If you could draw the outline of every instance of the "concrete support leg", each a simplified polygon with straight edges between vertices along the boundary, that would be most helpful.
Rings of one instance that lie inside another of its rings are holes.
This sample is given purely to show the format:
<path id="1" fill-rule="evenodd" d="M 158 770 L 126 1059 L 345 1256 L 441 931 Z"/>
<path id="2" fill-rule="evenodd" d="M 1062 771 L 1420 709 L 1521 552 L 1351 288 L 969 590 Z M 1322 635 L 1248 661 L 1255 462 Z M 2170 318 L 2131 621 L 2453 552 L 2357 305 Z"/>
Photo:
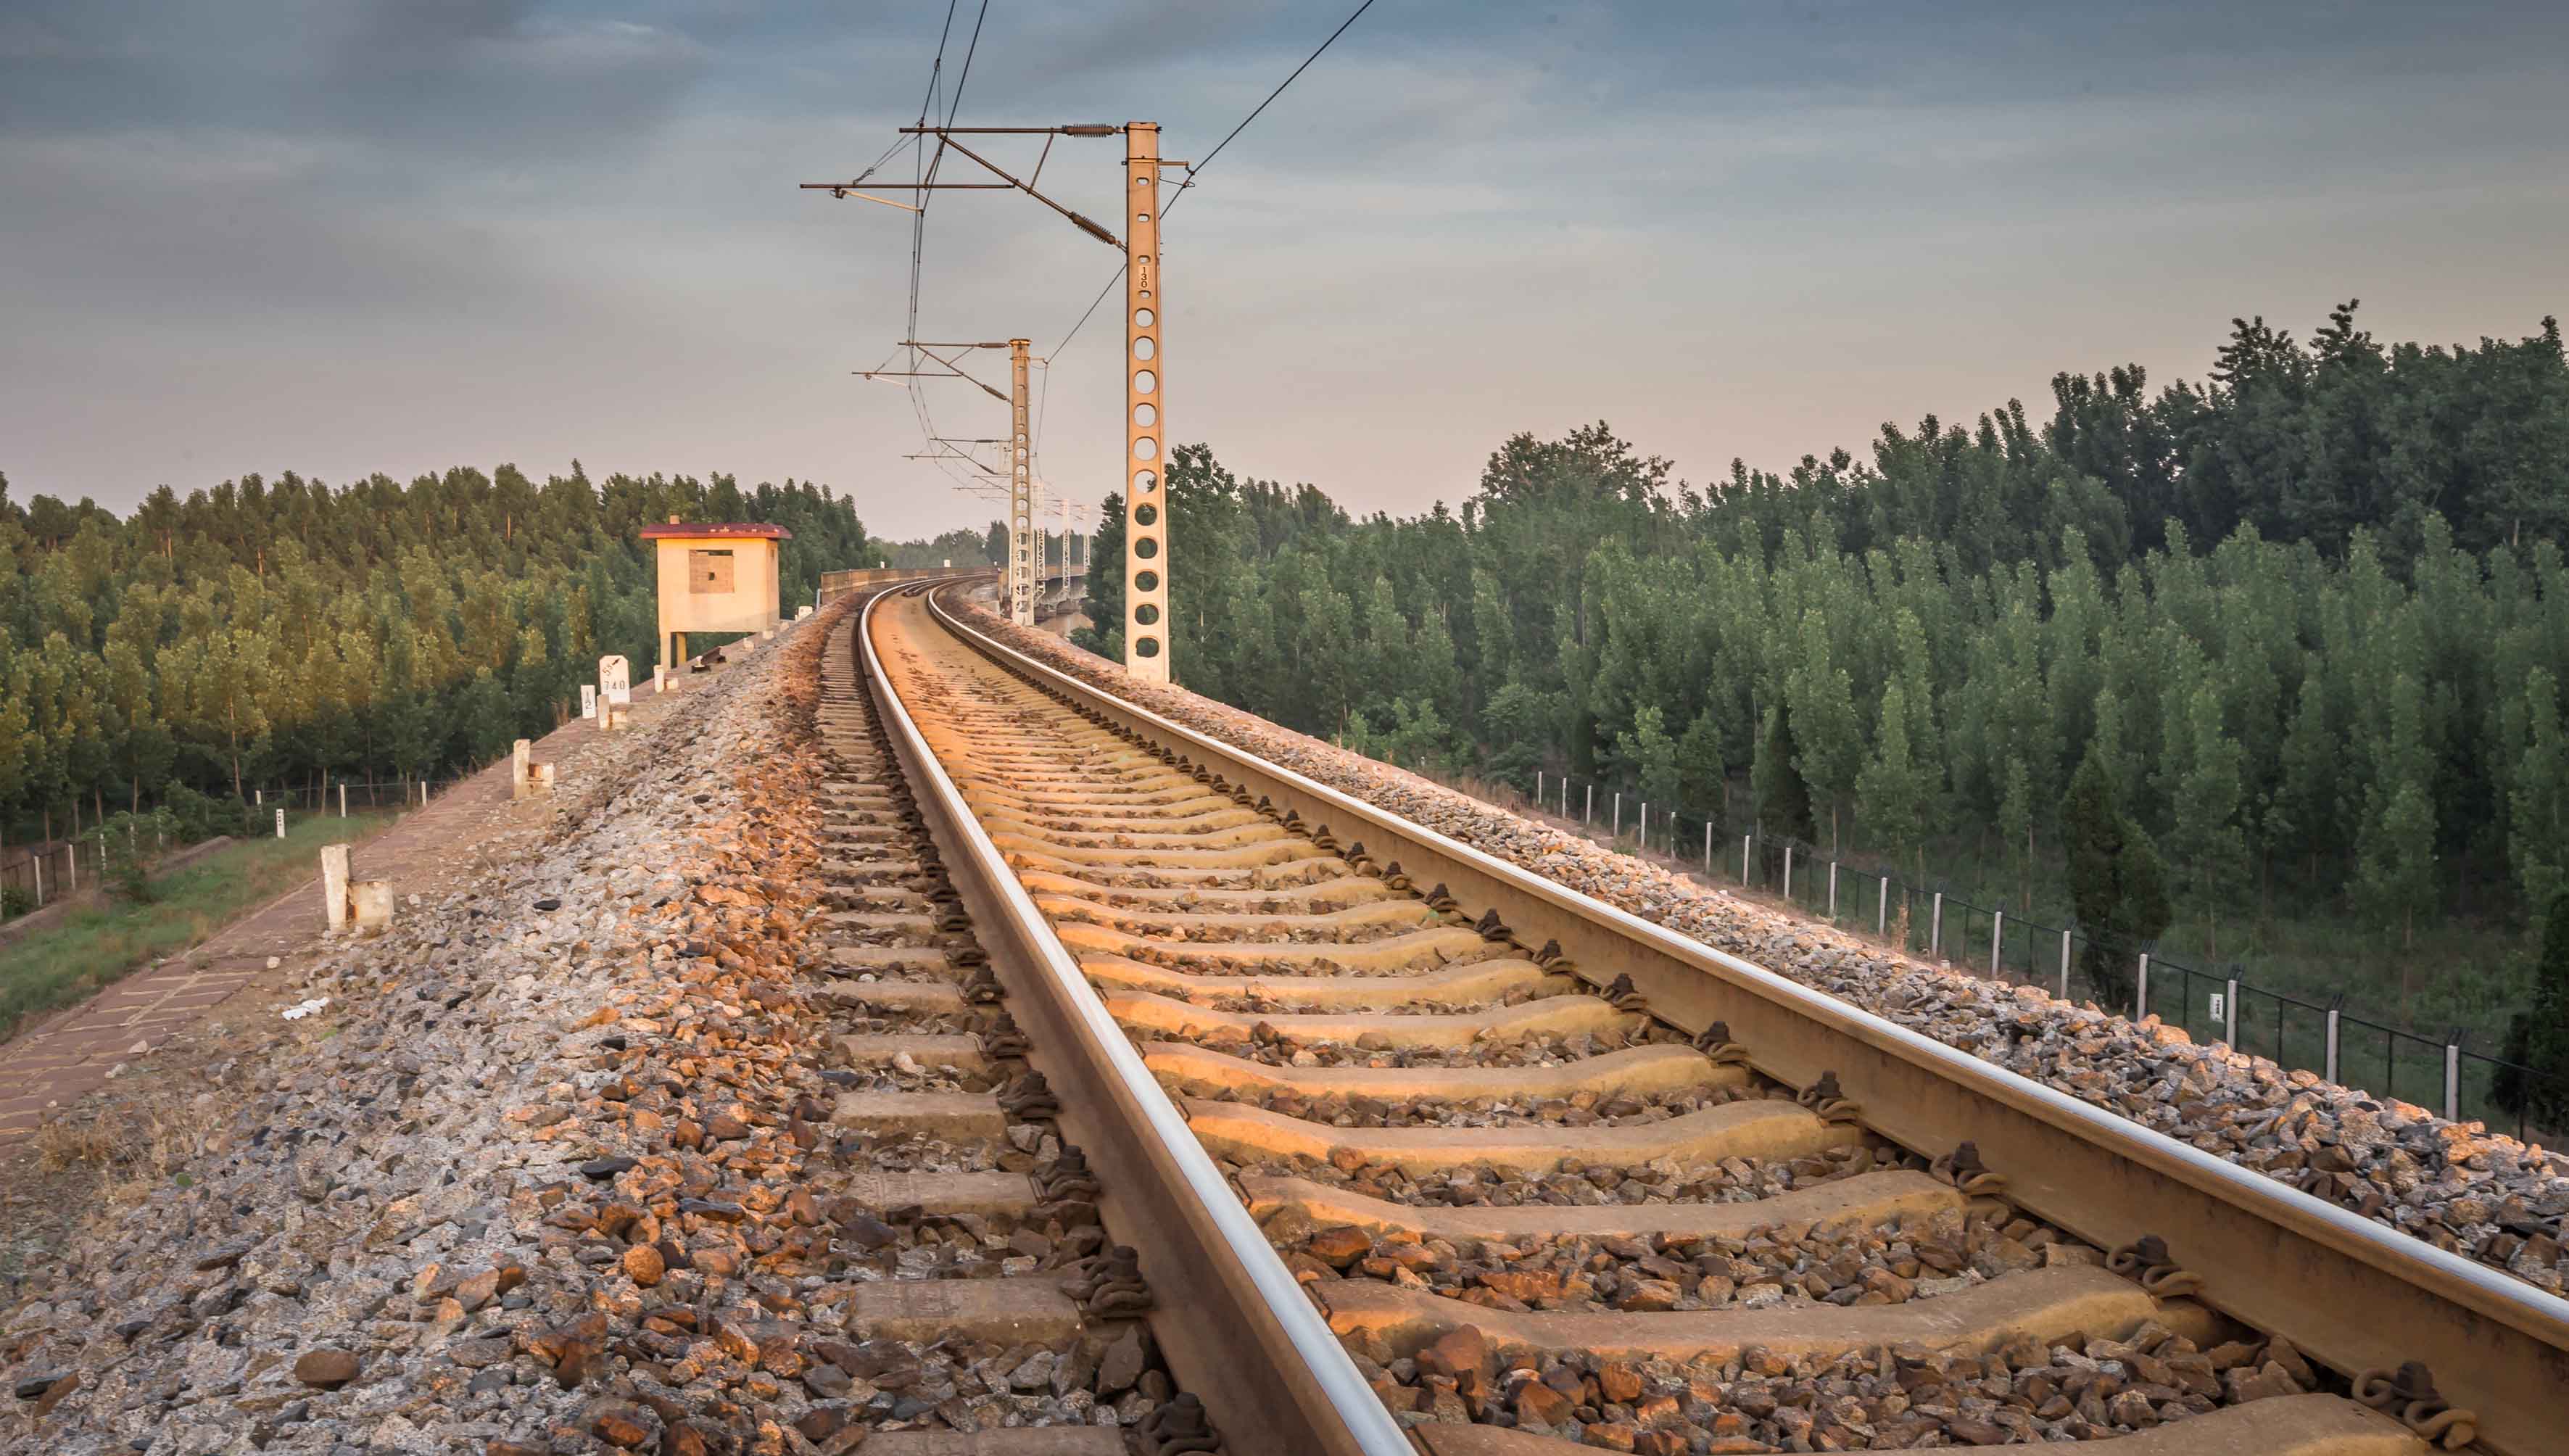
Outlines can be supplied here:
<path id="1" fill-rule="evenodd" d="M 524 799 L 533 791 L 530 774 L 532 741 L 523 738 L 515 741 L 512 752 L 512 799 Z"/>

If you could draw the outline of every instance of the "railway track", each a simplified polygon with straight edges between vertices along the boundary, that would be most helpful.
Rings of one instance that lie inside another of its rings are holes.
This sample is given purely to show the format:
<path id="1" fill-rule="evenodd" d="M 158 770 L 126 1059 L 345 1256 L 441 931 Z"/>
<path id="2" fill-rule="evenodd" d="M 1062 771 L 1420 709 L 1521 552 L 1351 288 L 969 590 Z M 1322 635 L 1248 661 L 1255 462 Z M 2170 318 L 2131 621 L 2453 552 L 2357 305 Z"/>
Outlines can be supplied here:
<path id="1" fill-rule="evenodd" d="M 1152 1303 L 1129 1249 L 1110 1245 L 1098 1223 L 1098 1181 L 1056 1123 L 1054 1098 L 1021 1056 L 1026 1042 L 891 752 L 873 701 L 858 677 L 853 614 L 837 622 L 824 649 L 814 726 L 829 765 L 819 800 L 821 982 L 810 998 L 824 1012 L 832 1100 L 796 1109 L 868 1170 L 840 1178 L 825 1208 L 841 1270 L 845 1340 L 815 1348 L 819 1408 L 799 1433 L 825 1453 L 861 1447 L 882 1456 L 1125 1456 L 1124 1428 L 1137 1432 L 1144 1452 L 1213 1450 L 1201 1403 L 1177 1393 L 1140 1317 Z"/>
<path id="2" fill-rule="evenodd" d="M 2402 1453 L 2468 1446 L 2509 1455 L 2569 1449 L 2569 1317 L 2554 1297 L 2300 1195 L 1525 873 L 1041 667 L 914 591 L 877 599 L 860 632 L 886 735 L 1061 1112 L 1105 1186 L 1097 1207 L 1159 1296 L 1149 1318 L 1177 1381 L 1202 1394 L 1233 1450 L 1514 1454 L 1587 1446 L 1652 1452 L 1873 1449 L 2116 1438 L 2132 1456 L 2182 1452 Z"/>

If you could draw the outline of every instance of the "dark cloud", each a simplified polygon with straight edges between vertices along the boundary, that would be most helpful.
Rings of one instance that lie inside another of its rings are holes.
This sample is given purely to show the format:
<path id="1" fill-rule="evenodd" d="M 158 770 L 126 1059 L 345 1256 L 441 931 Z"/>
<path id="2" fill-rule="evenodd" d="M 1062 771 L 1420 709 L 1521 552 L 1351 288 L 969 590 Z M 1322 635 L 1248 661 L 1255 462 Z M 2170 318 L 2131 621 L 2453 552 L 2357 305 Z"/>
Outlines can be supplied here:
<path id="1" fill-rule="evenodd" d="M 1171 424 L 1259 473 L 1315 479 L 1360 505 L 1400 509 L 1459 494 L 1498 434 L 1608 417 L 1696 475 L 1861 441 L 1881 418 L 1971 414 L 2065 369 L 2142 359 L 2158 374 L 2198 373 L 2232 312 L 2301 320 L 2359 293 L 2378 332 L 2435 338 L 2523 331 L 2558 299 L 2568 7 L 2478 1 L 2439 8 L 2357 0 L 1908 5 L 1882 0 L 1384 0 L 1221 160 L 1169 228 Z M 909 225 L 902 213 L 793 188 L 865 165 L 918 110 L 945 6 L 924 0 L 814 7 L 759 0 L 0 0 L 0 465 L 20 487 L 115 501 L 286 465 L 335 478 L 469 461 L 817 476 L 859 491 L 873 524 L 908 535 L 972 517 L 927 467 L 903 464 L 918 426 L 901 391 L 854 383 L 907 318 Z M 1282 0 L 993 0 L 960 120 L 971 124 L 1159 119 L 1176 154 L 1200 157 L 1345 13 Z M 1051 349 L 1112 268 L 1112 254 L 1021 196 L 957 192 L 933 204 L 921 326 L 963 337 L 1026 333 Z M 1121 472 L 1110 309 L 1051 370 L 1044 453 L 1054 478 L 1092 498 Z M 1113 209 L 1116 143 L 1056 147 L 1044 181 L 1074 207 Z M 950 95 L 976 6 L 964 0 L 946 54 Z M 939 423 L 973 424 L 978 396 L 938 398 Z"/>

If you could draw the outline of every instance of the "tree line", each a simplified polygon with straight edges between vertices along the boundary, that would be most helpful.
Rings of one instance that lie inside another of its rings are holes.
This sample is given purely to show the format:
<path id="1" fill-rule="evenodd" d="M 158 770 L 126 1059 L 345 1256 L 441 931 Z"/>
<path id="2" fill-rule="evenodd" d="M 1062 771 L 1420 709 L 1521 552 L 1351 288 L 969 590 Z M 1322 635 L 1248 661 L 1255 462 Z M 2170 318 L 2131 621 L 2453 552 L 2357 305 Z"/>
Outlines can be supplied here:
<path id="1" fill-rule="evenodd" d="M 1862 462 L 1846 451 L 1693 487 L 1599 424 L 1551 441 L 1518 434 L 1494 451 L 1461 509 L 1355 519 L 1314 488 L 1236 478 L 1201 444 L 1176 451 L 1166 477 L 1179 565 L 1171 574 L 1175 670 L 1194 689 L 1365 751 L 1527 783 L 1538 767 L 1629 782 L 1643 795 L 1923 870 L 1929 847 L 1967 841 L 1998 857 L 2029 903 L 2037 866 L 2147 856 L 2158 869 L 2088 886 L 2086 924 L 2147 937 L 2170 896 L 2226 913 L 2282 896 L 2359 908 L 2403 938 L 2446 913 L 2526 915 L 2569 887 L 2569 372 L 2554 319 L 2526 338 L 2464 346 L 2381 345 L 2356 327 L 2351 303 L 2307 342 L 2255 320 L 2236 321 L 2210 378 L 2149 392 L 2139 367 L 2055 378 L 2047 421 L 2013 401 L 1966 428 L 1930 417 L 1911 430 L 1887 424 Z M 1121 577 L 1091 575 L 1087 646 L 1120 656 Z M 1121 556 L 1120 500 L 1109 497 L 1097 559 Z"/>
<path id="2" fill-rule="evenodd" d="M 851 499 L 808 481 L 744 488 L 728 475 L 589 479 L 577 463 L 538 484 L 514 466 L 454 469 L 402 483 L 382 475 L 336 488 L 289 473 L 270 481 L 253 474 L 182 497 L 165 485 L 129 515 L 37 494 L 20 507 L 0 479 L 0 832 L 47 836 L 179 794 L 243 799 L 250 788 L 353 776 L 411 781 L 477 767 L 558 724 L 602 654 L 656 661 L 654 552 L 636 533 L 663 520 L 774 523 L 793 532 L 779 563 L 785 609 L 812 597 L 822 571 L 866 560 L 869 544 Z"/>

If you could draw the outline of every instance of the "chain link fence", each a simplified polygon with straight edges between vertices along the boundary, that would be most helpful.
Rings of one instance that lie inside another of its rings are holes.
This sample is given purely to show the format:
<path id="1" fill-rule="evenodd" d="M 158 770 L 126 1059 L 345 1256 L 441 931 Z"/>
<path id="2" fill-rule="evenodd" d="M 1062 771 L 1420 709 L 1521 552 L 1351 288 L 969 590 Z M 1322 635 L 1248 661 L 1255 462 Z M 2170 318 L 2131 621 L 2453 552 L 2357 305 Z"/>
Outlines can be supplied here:
<path id="1" fill-rule="evenodd" d="M 295 820 L 315 814 L 342 818 L 362 813 L 423 808 L 466 779 L 459 777 L 441 780 L 333 781 L 320 784 L 252 788 L 246 802 L 234 801 L 244 834 L 282 834 L 278 813 Z M 99 883 L 118 854 L 94 828 L 70 839 L 0 853 L 0 922 L 37 910 Z"/>
<path id="2" fill-rule="evenodd" d="M 2159 955 L 2150 946 L 2113 943 L 1913 882 L 1882 866 L 1830 856 L 1815 846 L 1677 806 L 1655 804 L 1606 784 L 1538 770 L 1532 800 L 1542 811 L 1605 833 L 1616 846 L 1678 865 L 1709 882 L 1773 895 L 1802 912 L 1984 978 L 2041 987 L 2060 997 L 2183 1028 L 2197 1042 L 2211 1041 L 2386 1098 L 2398 1098 L 2453 1120 L 2473 1119 L 2523 1140 L 2558 1141 L 2566 1130 L 2544 1128 L 2499 1103 L 2495 1090 L 2504 1083 L 2537 1091 L 2523 1106 L 2569 1096 L 2569 1080 L 2472 1049 L 2459 1027 L 2437 1037 L 2368 1019 L 2346 1011 L 2343 991 L 2322 1004 L 2250 983 L 2241 964 L 2206 970 Z"/>

